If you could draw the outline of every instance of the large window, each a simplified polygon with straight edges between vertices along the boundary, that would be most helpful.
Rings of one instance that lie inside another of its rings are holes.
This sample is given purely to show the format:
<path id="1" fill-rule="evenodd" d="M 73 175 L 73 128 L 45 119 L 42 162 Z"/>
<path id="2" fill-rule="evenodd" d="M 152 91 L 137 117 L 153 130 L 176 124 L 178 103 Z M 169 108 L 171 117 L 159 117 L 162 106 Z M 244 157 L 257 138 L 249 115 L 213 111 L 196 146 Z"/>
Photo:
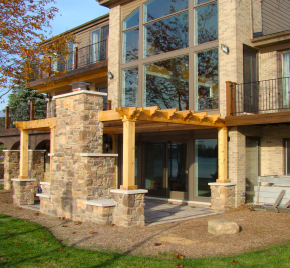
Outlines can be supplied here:
<path id="1" fill-rule="evenodd" d="M 218 6 L 216 0 L 151 0 L 141 5 L 124 19 L 123 23 L 122 48 L 122 106 L 153 106 L 158 105 L 161 109 L 174 108 L 181 110 L 210 110 L 219 108 L 218 67 Z"/>

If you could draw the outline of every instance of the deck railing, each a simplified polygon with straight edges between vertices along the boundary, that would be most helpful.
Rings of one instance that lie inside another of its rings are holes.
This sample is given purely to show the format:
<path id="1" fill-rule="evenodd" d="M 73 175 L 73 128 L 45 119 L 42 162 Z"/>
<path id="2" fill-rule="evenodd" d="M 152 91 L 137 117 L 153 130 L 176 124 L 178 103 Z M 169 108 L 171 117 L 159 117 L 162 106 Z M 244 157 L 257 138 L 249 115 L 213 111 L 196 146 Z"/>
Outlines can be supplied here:
<path id="1" fill-rule="evenodd" d="M 257 114 L 274 113 L 281 112 L 290 111 L 290 77 L 284 77 L 282 78 L 272 79 L 247 83 L 238 84 L 231 82 L 226 82 L 227 90 L 227 116 L 233 116 L 253 114 Z"/>

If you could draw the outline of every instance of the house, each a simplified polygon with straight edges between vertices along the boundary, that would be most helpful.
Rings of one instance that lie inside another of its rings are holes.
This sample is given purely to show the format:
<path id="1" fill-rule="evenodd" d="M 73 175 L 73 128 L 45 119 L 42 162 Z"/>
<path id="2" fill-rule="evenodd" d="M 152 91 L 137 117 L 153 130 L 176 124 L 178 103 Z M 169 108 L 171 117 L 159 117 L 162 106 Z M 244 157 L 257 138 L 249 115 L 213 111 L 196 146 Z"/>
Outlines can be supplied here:
<path id="1" fill-rule="evenodd" d="M 253 202 L 253 192 L 259 175 L 289 175 L 289 165 L 288 152 L 290 136 L 289 121 L 290 23 L 288 12 L 290 5 L 288 1 L 252 0 L 229 1 L 225 0 L 163 0 L 139 1 L 99 0 L 100 4 L 110 8 L 109 16 L 104 16 L 72 30 L 81 42 L 68 59 L 66 75 L 50 88 L 45 85 L 43 80 L 34 81 L 30 86 L 41 92 L 49 93 L 53 97 L 48 106 L 51 118 L 44 122 L 17 123 L 25 137 L 31 129 L 50 129 L 52 142 L 50 194 L 41 197 L 42 209 L 44 213 L 76 219 L 89 220 L 98 218 L 98 222 L 109 223 L 112 219 L 118 225 L 142 225 L 144 221 L 143 210 L 144 193 L 149 197 L 209 204 L 213 209 L 222 210 Z M 107 92 L 108 110 L 102 112 L 104 92 Z M 82 66 L 78 64 L 84 61 L 88 64 Z M 20 166 L 20 175 L 25 171 Z M 109 201 L 114 196 L 115 204 Z M 55 69 L 58 64 L 52 63 Z"/>

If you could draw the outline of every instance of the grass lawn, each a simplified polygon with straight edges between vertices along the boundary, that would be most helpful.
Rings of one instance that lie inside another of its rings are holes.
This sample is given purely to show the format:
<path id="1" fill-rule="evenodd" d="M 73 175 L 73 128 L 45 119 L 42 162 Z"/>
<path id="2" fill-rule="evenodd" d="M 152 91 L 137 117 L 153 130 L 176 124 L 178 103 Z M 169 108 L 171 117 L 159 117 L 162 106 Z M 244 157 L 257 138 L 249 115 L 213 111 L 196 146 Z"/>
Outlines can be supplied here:
<path id="1" fill-rule="evenodd" d="M 1 183 L 0 186 L 0 190 L 3 190 L 4 187 Z"/>
<path id="2" fill-rule="evenodd" d="M 175 255 L 162 255 L 158 258 L 140 257 L 78 249 L 64 246 L 45 229 L 39 225 L 23 220 L 0 214 L 0 267 L 84 267 L 164 267 L 168 268 L 173 267 L 253 267 L 290 267 L 290 244 L 278 246 L 265 250 L 228 257 L 220 258 L 188 259 L 177 259 Z"/>

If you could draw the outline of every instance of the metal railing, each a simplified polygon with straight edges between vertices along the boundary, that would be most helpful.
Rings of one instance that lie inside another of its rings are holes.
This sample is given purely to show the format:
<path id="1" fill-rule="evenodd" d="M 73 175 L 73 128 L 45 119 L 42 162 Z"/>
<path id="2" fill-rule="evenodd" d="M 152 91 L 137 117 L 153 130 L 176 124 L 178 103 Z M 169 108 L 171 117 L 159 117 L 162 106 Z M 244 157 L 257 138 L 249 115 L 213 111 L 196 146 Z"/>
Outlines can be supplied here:
<path id="1" fill-rule="evenodd" d="M 61 71 L 61 72 L 66 70 L 69 71 L 82 67 L 102 61 L 106 59 L 107 59 L 107 40 L 103 40 L 103 41 L 83 47 L 78 48 L 78 47 L 75 48 L 73 52 L 72 52 L 68 55 L 66 60 L 61 60 L 56 63 L 51 63 L 52 72 L 51 73 L 54 71 Z"/>
<path id="2" fill-rule="evenodd" d="M 273 113 L 290 111 L 290 77 L 284 77 L 282 78 L 272 79 L 247 83 L 238 84 L 230 82 L 227 82 L 227 116 L 234 115 L 241 115 L 258 114 Z"/>

